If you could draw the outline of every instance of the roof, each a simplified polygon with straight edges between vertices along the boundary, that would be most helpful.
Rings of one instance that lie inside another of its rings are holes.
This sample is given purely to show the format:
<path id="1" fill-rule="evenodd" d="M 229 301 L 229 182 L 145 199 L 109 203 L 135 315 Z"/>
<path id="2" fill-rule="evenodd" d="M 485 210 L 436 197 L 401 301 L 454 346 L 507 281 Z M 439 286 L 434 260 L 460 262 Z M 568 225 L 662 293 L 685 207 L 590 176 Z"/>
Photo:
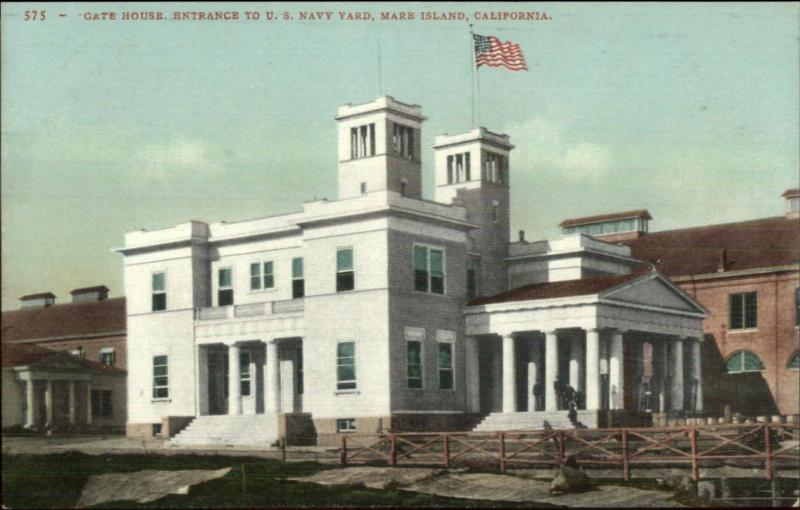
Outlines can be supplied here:
<path id="1" fill-rule="evenodd" d="M 713 273 L 718 273 L 723 248 L 726 271 L 737 271 L 798 264 L 800 260 L 800 220 L 782 216 L 755 220 L 651 233 L 637 239 L 624 240 L 619 243 L 631 247 L 631 256 L 641 260 L 653 262 L 661 273 L 671 277 Z"/>
<path id="2" fill-rule="evenodd" d="M 73 290 L 69 293 L 72 295 L 87 293 L 94 292 L 107 292 L 110 290 L 106 286 L 102 285 L 98 285 L 100 286 L 95 286 L 76 289 Z"/>
<path id="3" fill-rule="evenodd" d="M 20 299 L 22 301 L 33 300 L 37 299 L 50 298 L 55 299 L 56 296 L 52 293 L 50 292 L 47 292 L 43 293 L 39 293 L 22 296 Z"/>
<path id="4" fill-rule="evenodd" d="M 800 195 L 800 188 L 796 189 L 789 189 L 785 191 L 782 195 L 782 197 L 789 198 L 799 197 Z"/>
<path id="5" fill-rule="evenodd" d="M 645 220 L 651 220 L 652 218 L 646 209 L 598 215 L 564 220 L 558 225 L 561 227 L 565 227 L 595 223 L 614 220 L 630 218 L 641 218 Z"/>
<path id="6" fill-rule="evenodd" d="M 2 312 L 2 331 L 0 338 L 3 343 L 17 340 L 40 339 L 59 337 L 76 337 L 108 333 L 124 334 L 126 327 L 126 314 L 125 297 L 96 301 L 60 304 L 47 307 L 29 308 Z"/>
<path id="7" fill-rule="evenodd" d="M 2 367 L 17 367 L 34 365 L 42 362 L 51 357 L 61 357 L 68 356 L 75 361 L 89 370 L 105 373 L 117 373 L 122 374 L 127 372 L 123 369 L 80 358 L 65 351 L 58 351 L 32 344 L 2 344 Z"/>
<path id="8" fill-rule="evenodd" d="M 642 277 L 642 273 L 608 276 L 562 281 L 531 284 L 500 293 L 493 296 L 477 298 L 468 302 L 468 306 L 520 301 L 547 299 L 597 294 L 606 290 L 636 279 Z"/>

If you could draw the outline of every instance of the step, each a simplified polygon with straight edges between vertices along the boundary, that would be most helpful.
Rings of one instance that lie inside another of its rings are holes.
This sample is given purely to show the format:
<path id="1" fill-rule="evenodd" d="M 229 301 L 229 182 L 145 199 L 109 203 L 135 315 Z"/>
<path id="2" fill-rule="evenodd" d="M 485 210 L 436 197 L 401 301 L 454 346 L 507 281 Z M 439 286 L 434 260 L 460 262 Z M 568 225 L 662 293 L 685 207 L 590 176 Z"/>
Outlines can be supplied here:
<path id="1" fill-rule="evenodd" d="M 270 446 L 277 438 L 277 414 L 262 414 L 260 415 L 224 415 L 202 416 L 195 418 L 189 425 L 170 440 L 170 445 L 229 445 Z"/>

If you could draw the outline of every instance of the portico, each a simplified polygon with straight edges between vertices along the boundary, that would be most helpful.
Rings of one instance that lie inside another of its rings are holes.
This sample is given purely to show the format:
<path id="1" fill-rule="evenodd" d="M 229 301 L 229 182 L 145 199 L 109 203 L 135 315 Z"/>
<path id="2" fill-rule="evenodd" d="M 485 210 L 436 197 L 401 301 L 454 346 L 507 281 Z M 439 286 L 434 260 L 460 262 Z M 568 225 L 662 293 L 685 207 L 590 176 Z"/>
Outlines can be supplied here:
<path id="1" fill-rule="evenodd" d="M 572 399 L 577 410 L 681 411 L 702 409 L 702 389 L 699 383 L 701 322 L 706 312 L 688 296 L 655 271 L 644 275 L 625 275 L 529 285 L 488 298 L 474 300 L 465 311 L 468 340 L 467 359 L 467 381 L 471 382 L 470 394 L 477 393 L 470 405 L 472 412 L 553 412 L 568 409 Z M 474 367 L 492 363 L 484 359 L 472 359 L 476 353 L 493 352 L 502 358 L 498 382 L 502 381 L 501 402 L 480 397 L 493 385 L 480 378 L 487 373 Z M 469 348 L 470 344 L 495 344 L 488 349 Z M 492 404 L 487 408 L 479 404 L 488 400 Z"/>

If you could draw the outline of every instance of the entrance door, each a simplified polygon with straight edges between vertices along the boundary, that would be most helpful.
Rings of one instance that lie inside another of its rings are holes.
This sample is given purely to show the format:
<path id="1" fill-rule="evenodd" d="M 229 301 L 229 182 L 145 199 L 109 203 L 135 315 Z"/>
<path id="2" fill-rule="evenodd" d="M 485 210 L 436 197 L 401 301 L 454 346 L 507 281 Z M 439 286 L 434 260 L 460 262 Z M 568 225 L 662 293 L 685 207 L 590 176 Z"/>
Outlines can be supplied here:
<path id="1" fill-rule="evenodd" d="M 228 414 L 228 355 L 224 351 L 213 349 L 208 354 L 208 390 L 209 414 L 214 415 Z"/>

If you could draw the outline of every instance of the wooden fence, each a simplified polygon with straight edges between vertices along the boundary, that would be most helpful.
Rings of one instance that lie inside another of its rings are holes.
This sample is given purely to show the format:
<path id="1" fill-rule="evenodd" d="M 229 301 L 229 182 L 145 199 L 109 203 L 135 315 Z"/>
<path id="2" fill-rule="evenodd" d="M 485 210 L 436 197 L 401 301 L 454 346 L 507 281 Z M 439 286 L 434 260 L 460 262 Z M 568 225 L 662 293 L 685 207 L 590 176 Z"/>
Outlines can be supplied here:
<path id="1" fill-rule="evenodd" d="M 568 457 L 574 457 L 578 464 L 590 467 L 620 467 L 624 480 L 629 480 L 631 466 L 664 467 L 685 467 L 691 469 L 692 480 L 698 480 L 700 467 L 722 463 L 763 469 L 767 480 L 773 479 L 776 465 L 796 466 L 800 461 L 800 425 L 770 423 L 669 427 L 509 431 L 493 432 L 393 433 L 370 435 L 341 435 L 339 452 L 341 464 L 364 463 L 385 463 L 392 466 L 405 465 L 439 465 L 447 468 L 459 465 L 486 467 L 496 466 L 503 473 L 509 467 L 531 466 L 555 467 L 564 463 Z"/>

